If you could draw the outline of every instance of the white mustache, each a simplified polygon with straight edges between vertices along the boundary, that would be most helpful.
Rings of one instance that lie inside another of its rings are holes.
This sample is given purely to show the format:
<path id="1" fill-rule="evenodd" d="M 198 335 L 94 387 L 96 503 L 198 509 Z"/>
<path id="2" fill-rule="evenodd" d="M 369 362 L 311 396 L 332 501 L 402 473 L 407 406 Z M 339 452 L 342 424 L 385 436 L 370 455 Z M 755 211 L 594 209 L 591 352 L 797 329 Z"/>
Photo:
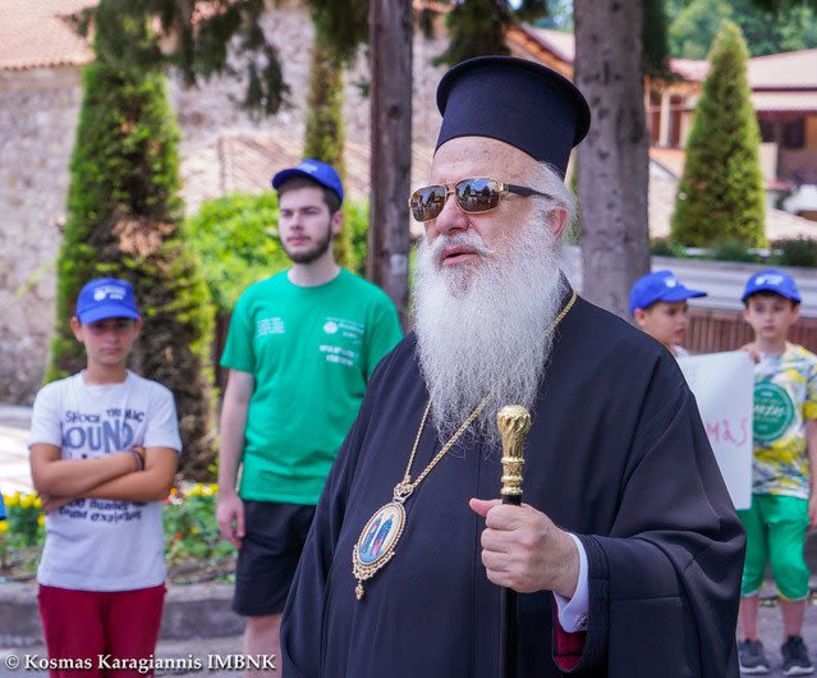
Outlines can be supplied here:
<path id="1" fill-rule="evenodd" d="M 496 423 L 496 403 L 517 402 L 531 408 L 546 368 L 553 336 L 546 328 L 558 311 L 561 295 L 558 254 L 545 214 L 536 213 L 518 230 L 513 239 L 500 239 L 492 248 L 473 230 L 440 235 L 432 243 L 422 240 L 416 263 L 413 312 L 421 371 L 432 400 L 432 419 L 442 439 L 449 437 L 487 393 L 493 392 L 496 400 L 483 411 L 474 428 L 493 448 L 498 439 Z M 475 267 L 460 266 L 445 268 L 439 260 L 444 250 L 460 247 L 488 256 Z"/>
<path id="2" fill-rule="evenodd" d="M 468 232 L 464 232 L 453 235 L 439 235 L 434 242 L 427 246 L 430 255 L 433 262 L 439 267 L 442 261 L 443 251 L 450 248 L 459 247 L 465 247 L 470 249 L 481 256 L 489 256 L 494 254 L 494 250 L 488 246 L 482 238 L 475 233 Z"/>

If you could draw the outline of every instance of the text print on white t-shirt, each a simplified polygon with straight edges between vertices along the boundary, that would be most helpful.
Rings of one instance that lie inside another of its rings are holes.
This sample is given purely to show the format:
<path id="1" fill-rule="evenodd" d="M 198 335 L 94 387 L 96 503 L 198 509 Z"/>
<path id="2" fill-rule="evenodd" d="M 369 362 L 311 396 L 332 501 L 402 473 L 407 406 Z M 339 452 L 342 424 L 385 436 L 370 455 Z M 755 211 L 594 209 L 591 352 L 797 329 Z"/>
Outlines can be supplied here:
<path id="1" fill-rule="evenodd" d="M 133 446 L 135 438 L 135 427 L 143 423 L 145 418 L 145 412 L 141 410 L 110 408 L 101 415 L 97 413 L 84 413 L 70 410 L 65 412 L 63 428 L 63 448 L 71 451 L 71 457 L 77 456 L 76 450 L 83 449 L 90 452 L 107 453 L 128 450 Z M 82 457 L 88 456 L 82 453 Z"/>

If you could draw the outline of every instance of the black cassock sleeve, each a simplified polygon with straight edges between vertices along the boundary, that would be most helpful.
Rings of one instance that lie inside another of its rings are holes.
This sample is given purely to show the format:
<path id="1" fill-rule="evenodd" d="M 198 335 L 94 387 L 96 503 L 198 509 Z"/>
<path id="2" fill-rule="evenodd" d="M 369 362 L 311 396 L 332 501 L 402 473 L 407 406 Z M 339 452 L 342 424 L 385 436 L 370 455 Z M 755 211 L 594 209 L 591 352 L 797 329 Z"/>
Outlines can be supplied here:
<path id="1" fill-rule="evenodd" d="M 738 676 L 735 639 L 738 595 L 745 541 L 744 534 L 730 501 L 699 416 L 697 405 L 686 385 L 670 384 L 654 376 L 652 387 L 660 391 L 670 389 L 670 397 L 644 399 L 645 410 L 633 440 L 633 454 L 621 487 L 620 503 L 612 530 L 608 535 L 579 535 L 588 557 L 589 587 L 589 624 L 583 654 L 572 674 L 623 676 L 630 678 L 729 678 Z M 649 407 L 654 402 L 664 403 L 659 407 Z"/>

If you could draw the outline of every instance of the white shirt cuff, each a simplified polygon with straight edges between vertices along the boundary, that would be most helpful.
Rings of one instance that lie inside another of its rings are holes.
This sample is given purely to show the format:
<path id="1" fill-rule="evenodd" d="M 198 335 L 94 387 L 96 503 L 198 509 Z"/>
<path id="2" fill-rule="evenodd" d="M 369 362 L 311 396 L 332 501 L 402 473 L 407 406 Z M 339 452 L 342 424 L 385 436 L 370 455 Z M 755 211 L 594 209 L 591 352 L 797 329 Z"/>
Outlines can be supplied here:
<path id="1" fill-rule="evenodd" d="M 569 533 L 577 548 L 579 556 L 579 571 L 577 585 L 573 597 L 569 599 L 555 592 L 554 596 L 557 605 L 559 622 L 564 631 L 571 633 L 587 630 L 589 601 L 588 570 L 586 552 L 580 540 L 574 535 Z"/>

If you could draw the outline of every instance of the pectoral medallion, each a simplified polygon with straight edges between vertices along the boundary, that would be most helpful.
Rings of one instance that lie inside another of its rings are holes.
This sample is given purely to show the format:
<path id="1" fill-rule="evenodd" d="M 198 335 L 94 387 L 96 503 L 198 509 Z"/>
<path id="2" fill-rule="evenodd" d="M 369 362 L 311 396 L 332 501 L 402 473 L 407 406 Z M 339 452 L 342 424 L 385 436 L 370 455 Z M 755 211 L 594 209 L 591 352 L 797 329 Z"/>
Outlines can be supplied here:
<path id="1" fill-rule="evenodd" d="M 357 580 L 357 585 L 355 591 L 357 599 L 362 600 L 364 593 L 363 582 L 371 578 L 383 567 L 389 562 L 394 555 L 396 545 L 402 535 L 406 520 L 405 509 L 400 501 L 394 500 L 383 506 L 375 512 L 363 528 L 353 550 L 353 573 Z"/>

